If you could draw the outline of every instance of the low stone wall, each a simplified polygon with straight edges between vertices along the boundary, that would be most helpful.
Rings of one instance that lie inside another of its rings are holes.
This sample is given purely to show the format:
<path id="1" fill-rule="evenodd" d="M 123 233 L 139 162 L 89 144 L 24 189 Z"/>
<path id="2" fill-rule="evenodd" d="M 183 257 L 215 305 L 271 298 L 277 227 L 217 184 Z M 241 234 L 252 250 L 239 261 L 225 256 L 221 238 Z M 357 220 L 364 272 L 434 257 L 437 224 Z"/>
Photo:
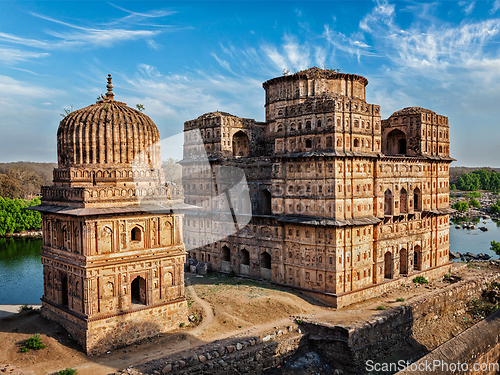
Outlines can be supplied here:
<path id="1" fill-rule="evenodd" d="M 473 374 L 493 375 L 500 373 L 500 310 L 499 310 L 462 333 L 456 337 L 443 344 L 416 362 L 412 364 L 406 369 L 398 372 L 396 375 L 434 374 L 438 373 L 442 375 Z"/>
<path id="2" fill-rule="evenodd" d="M 238 374 L 260 374 L 264 371 L 277 367 L 294 354 L 300 348 L 307 345 L 307 337 L 296 324 L 276 329 L 268 334 L 263 336 L 231 338 L 219 341 L 199 347 L 194 350 L 181 352 L 164 360 L 149 361 L 137 369 L 145 368 L 143 374 L 152 369 L 154 374 L 180 374 L 184 375 L 205 374 L 217 375 Z M 116 374 L 129 374 L 128 369 Z"/>
<path id="3" fill-rule="evenodd" d="M 417 271 L 406 277 L 402 277 L 356 290 L 339 294 L 322 293 L 317 293 L 304 291 L 304 293 L 309 295 L 314 298 L 322 301 L 334 307 L 339 308 L 379 296 L 404 284 L 410 283 L 416 276 L 422 276 L 430 281 L 442 278 L 445 274 L 450 272 L 453 265 L 451 262 L 444 265 L 435 267 L 422 271 Z"/>
<path id="4" fill-rule="evenodd" d="M 63 310 L 43 300 L 41 312 L 43 316 L 59 323 L 69 332 L 88 354 L 94 355 L 125 346 L 144 338 L 171 331 L 179 327 L 180 323 L 187 323 L 187 301 L 183 299 L 158 306 L 147 307 L 101 318 L 87 319 Z"/>
<path id="5" fill-rule="evenodd" d="M 383 360 L 398 353 L 399 348 L 410 348 L 412 360 L 428 354 L 428 349 L 413 338 L 413 330 L 416 325 L 424 323 L 428 316 L 437 317 L 451 310 L 464 309 L 468 301 L 474 298 L 479 298 L 489 283 L 500 280 L 500 274 L 494 273 L 460 281 L 445 288 L 432 291 L 421 298 L 403 306 L 385 311 L 365 322 L 347 327 L 342 325 L 330 325 L 310 319 L 297 320 L 298 324 L 276 330 L 267 335 L 256 337 L 242 337 L 223 340 L 208 344 L 191 351 L 182 352 L 164 359 L 149 362 L 137 368 L 147 373 L 162 374 L 181 374 L 185 375 L 198 374 L 260 374 L 285 362 L 300 349 L 314 350 L 323 357 L 331 368 L 340 370 L 345 374 L 367 374 L 367 360 Z M 486 351 L 484 344 L 475 355 L 476 359 L 482 356 L 496 356 L 497 351 Z M 496 336 L 499 343 L 500 329 L 495 328 L 497 336 L 492 335 L 489 340 L 493 343 Z M 494 349 L 500 352 L 500 347 Z M 118 374 L 128 374 L 126 371 Z"/>
<path id="6" fill-rule="evenodd" d="M 429 315 L 438 317 L 451 309 L 456 310 L 465 308 L 468 301 L 474 298 L 479 298 L 489 283 L 500 280 L 500 274 L 492 274 L 469 280 L 465 280 L 451 285 L 443 289 L 437 290 L 408 305 L 385 311 L 375 318 L 361 324 L 348 327 L 340 325 L 333 326 L 305 319 L 302 324 L 309 335 L 308 339 L 309 345 L 325 358 L 332 367 L 342 369 L 345 373 L 360 374 L 366 373 L 366 361 L 381 359 L 397 352 L 398 348 L 404 346 L 412 348 L 413 359 L 418 358 L 428 352 L 427 348 L 417 342 L 412 336 L 413 328 L 419 321 Z"/>

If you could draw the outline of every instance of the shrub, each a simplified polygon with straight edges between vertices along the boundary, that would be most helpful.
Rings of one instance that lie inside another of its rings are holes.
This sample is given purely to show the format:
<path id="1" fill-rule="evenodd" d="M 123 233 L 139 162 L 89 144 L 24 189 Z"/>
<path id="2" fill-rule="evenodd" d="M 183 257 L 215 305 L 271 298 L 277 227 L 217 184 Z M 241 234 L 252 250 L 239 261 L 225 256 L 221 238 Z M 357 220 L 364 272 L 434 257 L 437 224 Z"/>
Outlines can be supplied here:
<path id="1" fill-rule="evenodd" d="M 378 305 L 376 309 L 379 310 L 387 310 L 387 307 L 386 307 L 382 305 L 379 306 Z"/>
<path id="2" fill-rule="evenodd" d="M 184 321 L 183 323 L 180 323 L 180 327 L 184 327 L 185 325 Z"/>
<path id="3" fill-rule="evenodd" d="M 428 282 L 424 276 L 418 276 L 413 279 L 414 284 L 415 283 L 422 284 L 428 284 Z"/>
<path id="4" fill-rule="evenodd" d="M 470 205 L 476 208 L 480 208 L 481 206 L 478 200 L 474 198 L 472 199 L 471 199 L 469 203 L 470 203 Z"/>
<path id="5" fill-rule="evenodd" d="M 397 298 L 396 301 L 399 302 L 403 302 L 406 300 L 404 298 L 400 297 L 401 298 Z"/>
<path id="6" fill-rule="evenodd" d="M 459 201 L 452 205 L 452 208 L 460 212 L 467 212 L 469 206 L 467 202 Z"/>
<path id="7" fill-rule="evenodd" d="M 57 375 L 74 375 L 78 372 L 77 371 L 76 369 L 67 368 L 63 370 L 62 370 L 57 373 Z"/>
<path id="8" fill-rule="evenodd" d="M 33 310 L 33 306 L 26 304 L 24 304 L 19 307 L 19 312 L 29 310 Z"/>
<path id="9" fill-rule="evenodd" d="M 476 198 L 480 198 L 481 197 L 481 193 L 476 191 L 468 192 L 466 196 L 472 199 Z"/>
<path id="10" fill-rule="evenodd" d="M 39 350 L 45 348 L 46 346 L 42 341 L 39 334 L 35 334 L 37 335 L 32 336 L 26 340 L 24 346 L 19 350 L 22 352 L 27 352 L 30 350 L 28 349 Z"/>

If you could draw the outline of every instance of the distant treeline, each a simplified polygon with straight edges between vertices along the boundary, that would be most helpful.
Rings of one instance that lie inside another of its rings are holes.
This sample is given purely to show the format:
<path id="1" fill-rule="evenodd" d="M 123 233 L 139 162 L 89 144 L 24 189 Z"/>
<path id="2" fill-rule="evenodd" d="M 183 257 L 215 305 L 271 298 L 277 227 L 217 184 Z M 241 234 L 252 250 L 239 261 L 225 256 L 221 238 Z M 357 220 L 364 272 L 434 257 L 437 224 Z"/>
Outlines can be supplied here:
<path id="1" fill-rule="evenodd" d="M 3 236 L 8 233 L 20 232 L 28 230 L 39 230 L 42 226 L 42 221 L 40 213 L 36 211 L 26 210 L 24 208 L 41 204 L 41 199 L 39 198 L 28 200 L 4 198 L 0 197 L 0 236 Z"/>
<path id="2" fill-rule="evenodd" d="M 494 170 L 490 168 L 486 169 L 482 169 L 476 170 L 471 173 L 466 173 L 461 175 L 457 180 L 456 187 L 461 190 L 468 191 L 484 190 L 488 190 L 496 192 L 500 192 L 500 173 L 498 173 Z"/>
<path id="3" fill-rule="evenodd" d="M 16 162 L 18 163 L 0 163 L 0 196 L 15 199 L 19 198 L 28 199 L 37 196 L 41 191 L 41 187 L 47 185 L 51 185 L 53 169 L 58 165 L 53 163 Z"/>

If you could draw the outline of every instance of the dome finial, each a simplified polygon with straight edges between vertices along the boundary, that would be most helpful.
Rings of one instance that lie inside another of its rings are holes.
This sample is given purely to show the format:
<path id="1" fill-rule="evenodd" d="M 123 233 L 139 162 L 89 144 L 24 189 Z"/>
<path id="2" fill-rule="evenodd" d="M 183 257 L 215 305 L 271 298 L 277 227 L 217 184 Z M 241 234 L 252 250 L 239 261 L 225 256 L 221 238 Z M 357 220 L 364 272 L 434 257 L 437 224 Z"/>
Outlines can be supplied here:
<path id="1" fill-rule="evenodd" d="M 106 98 L 109 99 L 113 100 L 114 98 L 114 94 L 112 91 L 113 87 L 112 83 L 112 79 L 111 74 L 108 74 L 108 78 L 107 79 L 108 83 L 106 87 L 107 87 L 107 89 Z"/>

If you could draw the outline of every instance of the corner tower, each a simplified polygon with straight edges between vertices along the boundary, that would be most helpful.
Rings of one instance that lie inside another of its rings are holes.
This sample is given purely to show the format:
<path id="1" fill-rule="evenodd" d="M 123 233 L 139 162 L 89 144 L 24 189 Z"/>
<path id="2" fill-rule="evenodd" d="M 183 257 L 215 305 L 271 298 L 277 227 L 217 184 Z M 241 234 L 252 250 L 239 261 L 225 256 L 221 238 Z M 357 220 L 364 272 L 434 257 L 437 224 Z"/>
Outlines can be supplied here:
<path id="1" fill-rule="evenodd" d="M 88 354 L 97 354 L 176 327 L 187 318 L 187 304 L 184 292 L 184 270 L 185 254 L 182 236 L 182 199 L 172 200 L 164 181 L 161 166 L 158 129 L 149 117 L 115 100 L 109 75 L 106 94 L 97 103 L 71 113 L 61 121 L 57 134 L 58 168 L 54 170 L 54 186 L 42 188 L 42 204 L 35 208 L 42 213 L 43 231 L 42 259 L 44 279 L 44 294 L 42 298 L 42 315 L 59 323 L 79 342 Z"/>

